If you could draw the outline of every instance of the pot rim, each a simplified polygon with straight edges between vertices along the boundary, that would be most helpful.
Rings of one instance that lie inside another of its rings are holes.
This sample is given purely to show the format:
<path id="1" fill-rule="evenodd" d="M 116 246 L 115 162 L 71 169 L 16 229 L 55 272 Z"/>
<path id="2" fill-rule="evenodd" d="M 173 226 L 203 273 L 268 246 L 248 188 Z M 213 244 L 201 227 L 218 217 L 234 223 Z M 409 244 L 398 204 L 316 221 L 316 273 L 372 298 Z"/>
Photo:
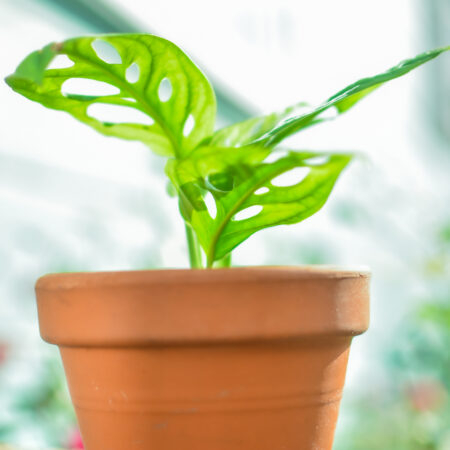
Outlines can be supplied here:
<path id="1" fill-rule="evenodd" d="M 348 269 L 326 266 L 281 267 L 254 267 L 201 270 L 181 269 L 87 273 L 48 274 L 37 281 L 36 290 L 41 335 L 45 340 L 62 346 L 113 347 L 179 344 L 270 341 L 317 338 L 328 335 L 352 337 L 365 331 L 369 323 L 369 272 L 365 270 Z"/>
<path id="2" fill-rule="evenodd" d="M 299 279 L 337 279 L 360 278 L 371 278 L 371 271 L 365 266 L 306 265 L 302 266 L 250 266 L 223 268 L 203 269 L 168 268 L 160 269 L 83 272 L 52 273 L 41 276 L 36 282 L 36 290 L 62 290 L 98 286 L 110 287 L 132 285 L 137 283 L 146 285 L 179 283 L 186 284 L 206 284 L 218 282 L 243 282 L 256 281 L 260 282 L 291 281 Z"/>

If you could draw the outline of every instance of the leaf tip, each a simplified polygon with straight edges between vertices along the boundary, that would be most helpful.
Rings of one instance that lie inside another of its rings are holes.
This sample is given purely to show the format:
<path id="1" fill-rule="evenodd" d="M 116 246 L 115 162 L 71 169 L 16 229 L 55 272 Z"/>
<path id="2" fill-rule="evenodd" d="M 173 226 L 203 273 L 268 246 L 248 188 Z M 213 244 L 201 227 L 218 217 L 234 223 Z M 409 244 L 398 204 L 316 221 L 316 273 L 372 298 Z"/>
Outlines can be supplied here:
<path id="1" fill-rule="evenodd" d="M 61 44 L 52 43 L 39 50 L 32 52 L 20 63 L 13 74 L 9 78 L 18 78 L 38 84 L 42 84 L 44 77 L 44 72 L 53 59 L 61 48 Z M 10 85 L 7 80 L 8 85 Z"/>
<path id="2" fill-rule="evenodd" d="M 4 78 L 4 82 L 10 87 L 13 88 L 13 79 L 14 77 L 12 73 L 11 75 L 9 75 Z"/>

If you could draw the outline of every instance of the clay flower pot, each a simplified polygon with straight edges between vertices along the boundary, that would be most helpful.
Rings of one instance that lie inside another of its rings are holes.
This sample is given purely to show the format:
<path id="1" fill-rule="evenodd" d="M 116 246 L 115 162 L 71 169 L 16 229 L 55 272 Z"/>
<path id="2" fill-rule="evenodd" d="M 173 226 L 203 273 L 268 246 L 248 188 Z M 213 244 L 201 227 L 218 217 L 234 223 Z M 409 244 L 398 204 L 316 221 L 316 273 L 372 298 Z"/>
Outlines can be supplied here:
<path id="1" fill-rule="evenodd" d="M 41 336 L 47 341 L 59 345 L 74 405 L 86 450 L 331 450 L 352 337 L 367 330 L 369 317 L 369 276 L 365 272 L 318 267 L 306 268 L 242 268 L 203 270 L 158 270 L 152 271 L 47 275 L 38 280 L 36 287 Z"/>

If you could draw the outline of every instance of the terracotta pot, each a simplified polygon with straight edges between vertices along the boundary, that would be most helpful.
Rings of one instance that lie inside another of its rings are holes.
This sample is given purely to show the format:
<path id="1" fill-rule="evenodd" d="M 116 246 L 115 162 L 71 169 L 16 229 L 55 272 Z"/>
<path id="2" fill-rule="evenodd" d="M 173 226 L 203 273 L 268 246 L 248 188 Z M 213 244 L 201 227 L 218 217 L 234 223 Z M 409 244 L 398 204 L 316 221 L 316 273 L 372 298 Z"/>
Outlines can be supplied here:
<path id="1" fill-rule="evenodd" d="M 47 341 L 59 345 L 73 402 L 86 448 L 90 450 L 324 450 L 331 449 L 351 340 L 367 329 L 369 317 L 369 275 L 365 272 L 318 267 L 307 268 L 244 268 L 201 270 L 158 270 L 152 271 L 47 275 L 38 280 L 36 287 L 41 336 Z"/>

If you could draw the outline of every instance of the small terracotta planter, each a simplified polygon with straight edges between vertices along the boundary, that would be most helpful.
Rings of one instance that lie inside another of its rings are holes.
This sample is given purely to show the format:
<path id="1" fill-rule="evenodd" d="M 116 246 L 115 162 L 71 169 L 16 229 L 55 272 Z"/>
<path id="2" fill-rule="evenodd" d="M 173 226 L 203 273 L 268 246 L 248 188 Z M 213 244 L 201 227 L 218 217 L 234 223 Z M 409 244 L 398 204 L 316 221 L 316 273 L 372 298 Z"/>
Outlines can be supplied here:
<path id="1" fill-rule="evenodd" d="M 46 341 L 59 345 L 73 402 L 87 450 L 331 450 L 352 337 L 367 330 L 369 317 L 369 276 L 366 272 L 307 267 L 303 268 L 244 268 L 201 270 L 166 270 L 130 272 L 47 275 L 38 280 L 36 287 L 41 335 Z"/>

